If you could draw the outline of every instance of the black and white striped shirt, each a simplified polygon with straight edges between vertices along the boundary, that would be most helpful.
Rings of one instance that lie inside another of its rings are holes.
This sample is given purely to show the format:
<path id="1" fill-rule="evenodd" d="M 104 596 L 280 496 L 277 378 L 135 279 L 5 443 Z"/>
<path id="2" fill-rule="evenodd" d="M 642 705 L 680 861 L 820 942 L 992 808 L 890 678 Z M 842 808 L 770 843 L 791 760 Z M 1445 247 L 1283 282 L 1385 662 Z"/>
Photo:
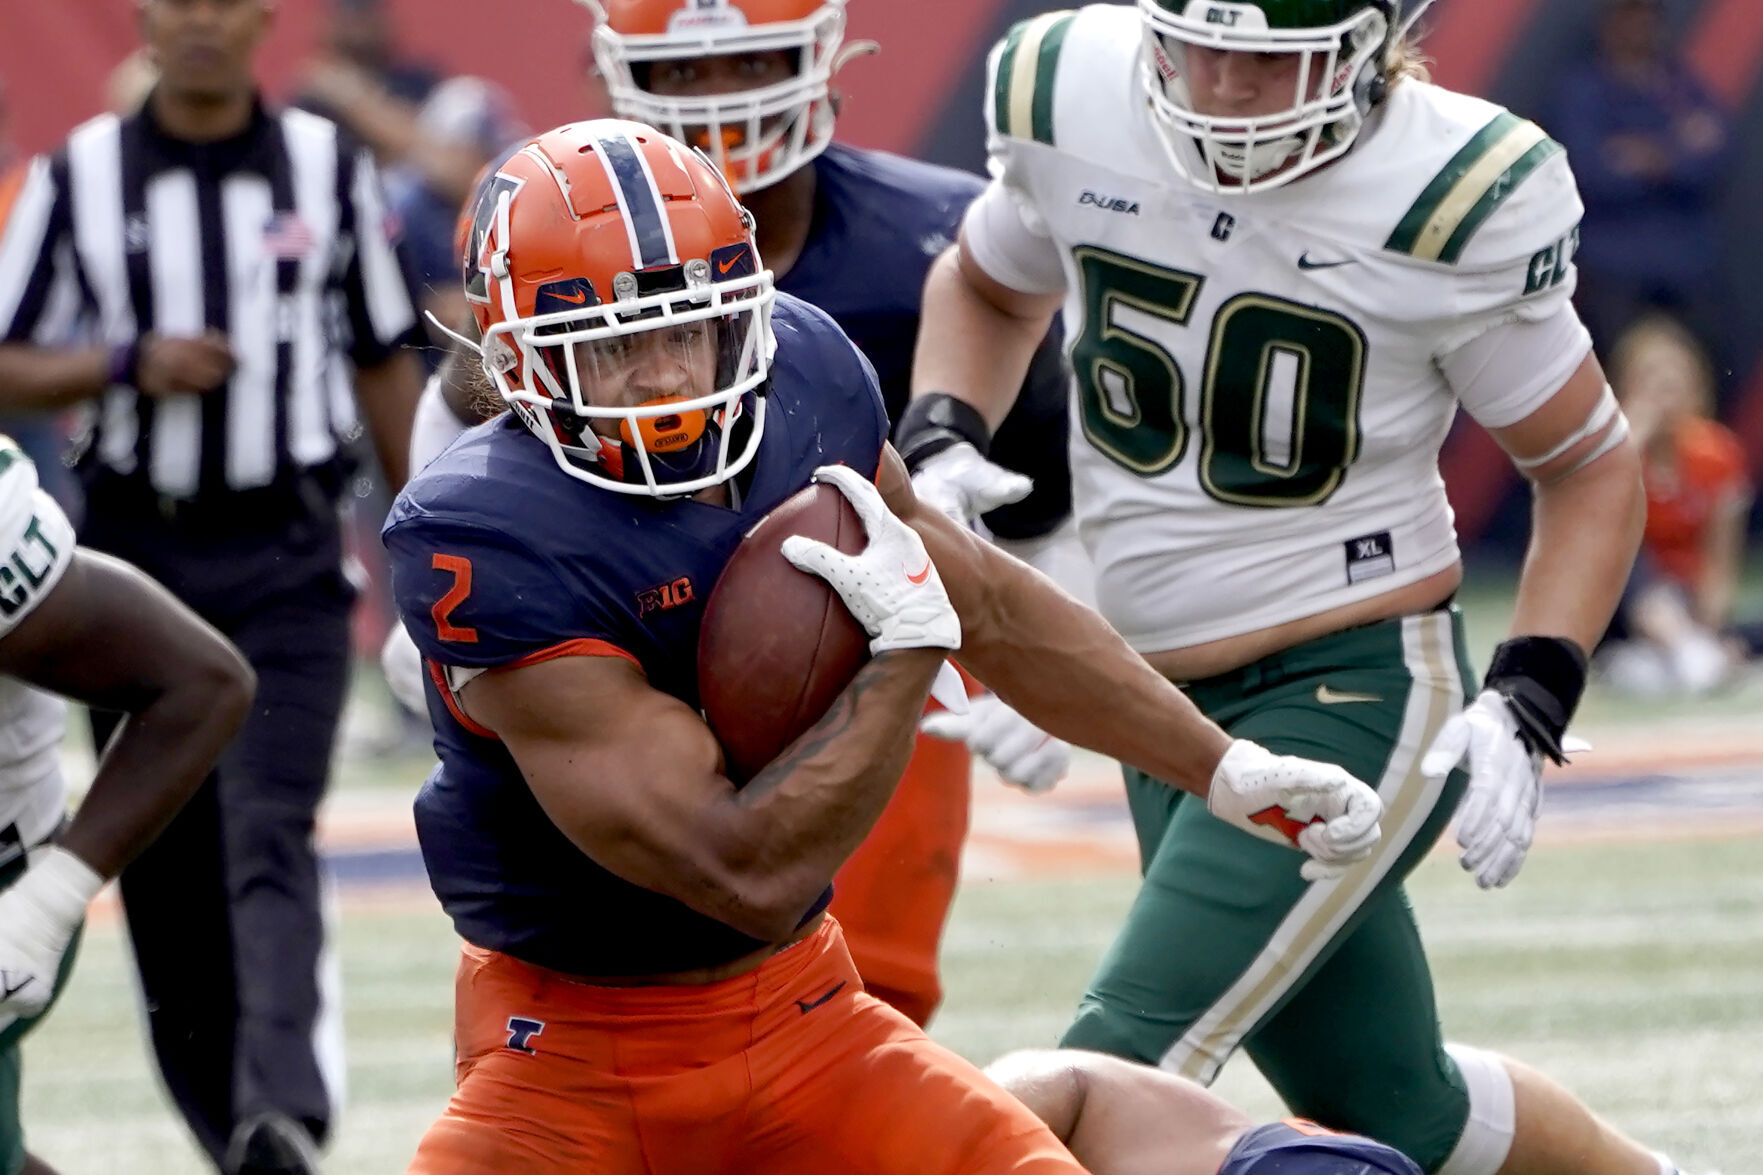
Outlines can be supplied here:
<path id="1" fill-rule="evenodd" d="M 222 142 L 191 143 L 166 136 L 146 109 L 128 118 L 103 115 L 78 127 L 56 153 L 33 160 L 0 234 L 0 341 L 45 345 L 126 344 L 150 330 L 164 336 L 194 336 L 211 327 L 225 334 L 238 365 L 227 385 L 207 394 L 151 398 L 114 384 L 94 403 L 90 446 L 83 457 L 90 473 L 143 477 L 157 493 L 183 499 L 267 486 L 338 459 L 340 445 L 356 428 L 352 370 L 382 362 L 401 345 L 418 341 L 414 303 L 388 235 L 385 209 L 373 163 L 327 120 L 297 109 L 271 110 L 259 105 L 246 132 Z"/>

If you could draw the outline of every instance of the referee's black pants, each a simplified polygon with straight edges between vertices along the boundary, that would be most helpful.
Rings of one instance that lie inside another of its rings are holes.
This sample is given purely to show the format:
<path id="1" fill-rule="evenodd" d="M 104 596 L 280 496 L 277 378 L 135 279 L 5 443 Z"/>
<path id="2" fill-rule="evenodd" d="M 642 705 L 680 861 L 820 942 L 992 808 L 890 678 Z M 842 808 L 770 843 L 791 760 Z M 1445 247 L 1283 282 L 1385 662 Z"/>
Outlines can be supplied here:
<path id="1" fill-rule="evenodd" d="M 199 791 L 154 844 L 122 872 L 120 885 L 157 1059 L 165 1083 L 200 1144 L 220 1164 L 234 1126 L 264 1110 L 278 1110 L 306 1123 L 320 1142 L 327 1136 L 334 1107 L 324 1068 L 341 1077 L 340 1007 L 326 1007 L 321 974 L 325 938 L 319 866 L 313 843 L 315 813 L 325 789 L 350 666 L 349 619 L 353 593 L 343 573 L 335 514 L 301 515 L 266 533 L 169 521 L 135 503 L 113 510 L 97 495 L 86 518 L 84 542 L 140 565 L 234 641 L 257 672 L 257 694 L 250 716 Z M 94 745 L 104 745 L 120 716 L 93 714 Z"/>

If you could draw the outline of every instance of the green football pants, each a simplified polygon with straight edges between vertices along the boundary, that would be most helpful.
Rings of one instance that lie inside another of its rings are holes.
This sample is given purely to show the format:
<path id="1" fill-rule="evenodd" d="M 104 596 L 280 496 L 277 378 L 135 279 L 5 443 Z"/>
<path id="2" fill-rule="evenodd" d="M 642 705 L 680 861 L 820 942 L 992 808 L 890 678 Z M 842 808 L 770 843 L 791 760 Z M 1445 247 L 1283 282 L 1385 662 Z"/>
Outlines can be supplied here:
<path id="1" fill-rule="evenodd" d="M 21 1039 L 53 1008 L 69 978 L 80 943 L 81 931 L 77 929 L 63 957 L 48 1007 L 36 1016 L 14 1020 L 0 1028 L 0 1175 L 18 1175 L 26 1162 L 26 1151 L 19 1104 L 22 1072 Z M 25 872 L 25 858 L 21 856 L 5 866 L 0 866 L 0 892 L 9 887 Z"/>
<path id="2" fill-rule="evenodd" d="M 1467 1092 L 1441 1041 L 1428 962 L 1401 882 L 1444 830 L 1467 781 L 1461 770 L 1442 782 L 1422 777 L 1419 762 L 1442 723 L 1461 708 L 1472 683 L 1455 608 L 1352 628 L 1288 649 L 1235 671 L 1185 686 L 1195 704 L 1230 732 L 1276 752 L 1336 763 L 1377 788 L 1385 805 L 1382 840 L 1371 858 L 1337 880 L 1310 884 L 1300 878 L 1301 853 L 1251 836 L 1211 816 L 1201 800 L 1131 769 L 1124 774 L 1145 878 L 1122 930 L 1105 956 L 1061 1044 L 1135 1058 L 1208 1084 L 1241 1045 L 1294 1112 L 1331 1127 L 1366 1134 L 1405 1152 L 1428 1171 L 1448 1158 L 1468 1117 Z"/>

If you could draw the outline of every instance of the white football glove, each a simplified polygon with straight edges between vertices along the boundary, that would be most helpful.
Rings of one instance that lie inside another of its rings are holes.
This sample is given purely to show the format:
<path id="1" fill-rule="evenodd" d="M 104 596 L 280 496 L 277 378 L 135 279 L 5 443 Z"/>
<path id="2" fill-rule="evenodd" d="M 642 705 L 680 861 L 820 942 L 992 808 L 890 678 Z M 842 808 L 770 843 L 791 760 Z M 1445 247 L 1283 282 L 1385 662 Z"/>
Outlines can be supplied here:
<path id="1" fill-rule="evenodd" d="M 1520 737 L 1517 718 L 1498 691 L 1484 690 L 1466 708 L 1445 723 L 1420 764 L 1423 775 L 1440 780 L 1467 758 L 1469 784 L 1457 821 L 1457 840 L 1461 848 L 1460 863 L 1484 889 L 1504 886 L 1517 875 L 1530 848 L 1541 801 L 1542 755 L 1532 752 Z M 1583 739 L 1563 738 L 1563 751 L 1582 751 L 1590 748 Z"/>
<path id="2" fill-rule="evenodd" d="M 414 713 L 427 717 L 427 706 L 424 685 L 424 671 L 420 652 L 402 622 L 394 622 L 380 651 L 380 664 L 389 689 L 398 702 Z"/>
<path id="3" fill-rule="evenodd" d="M 103 878 L 72 853 L 56 845 L 34 859 L 22 877 L 0 895 L 0 1027 L 41 1013 L 50 1002 L 63 956 L 90 903 L 103 885 Z"/>
<path id="4" fill-rule="evenodd" d="M 1314 881 L 1341 876 L 1349 866 L 1367 857 L 1381 838 L 1382 801 L 1374 790 L 1337 765 L 1273 753 L 1250 740 L 1234 740 L 1215 770 L 1206 800 L 1211 814 L 1260 838 L 1298 848 L 1310 856 L 1299 869 L 1303 879 Z"/>
<path id="5" fill-rule="evenodd" d="M 1037 727 L 992 693 L 987 693 L 970 700 L 968 713 L 962 715 L 944 709 L 924 716 L 919 730 L 936 738 L 964 742 L 970 750 L 984 758 L 1005 782 L 1033 795 L 1049 791 L 1069 772 L 1070 746 Z"/>
<path id="6" fill-rule="evenodd" d="M 851 557 L 824 543 L 796 534 L 783 539 L 781 554 L 800 570 L 826 579 L 870 637 L 872 654 L 894 649 L 928 648 L 959 649 L 961 634 L 959 619 L 919 536 L 888 509 L 877 487 L 848 466 L 836 465 L 817 468 L 814 480 L 833 485 L 849 500 L 862 522 L 868 539 L 865 550 Z"/>
<path id="7" fill-rule="evenodd" d="M 912 485 L 918 497 L 964 526 L 970 525 L 979 516 L 1003 505 L 1018 501 L 1027 496 L 1033 488 L 1032 479 L 994 464 L 981 455 L 971 443 L 959 442 L 925 459 L 912 476 Z"/>

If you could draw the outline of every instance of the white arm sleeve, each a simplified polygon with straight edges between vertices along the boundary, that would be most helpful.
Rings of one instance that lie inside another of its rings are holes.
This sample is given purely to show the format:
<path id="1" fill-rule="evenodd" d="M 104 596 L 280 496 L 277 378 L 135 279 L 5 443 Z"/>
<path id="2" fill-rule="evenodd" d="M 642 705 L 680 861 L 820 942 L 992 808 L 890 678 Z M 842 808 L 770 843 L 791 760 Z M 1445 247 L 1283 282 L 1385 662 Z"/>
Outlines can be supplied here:
<path id="1" fill-rule="evenodd" d="M 436 457 L 470 426 L 459 420 L 441 393 L 441 371 L 428 377 L 416 407 L 411 429 L 409 453 L 409 469 L 413 472 L 420 470 Z"/>
<path id="2" fill-rule="evenodd" d="M 1065 291 L 1066 283 L 1060 250 L 1050 237 L 1030 226 L 1017 199 L 1000 180 L 994 179 L 968 209 L 963 222 L 963 236 L 972 259 L 992 278 L 1011 289 L 1030 294 L 1053 294 Z"/>
<path id="3" fill-rule="evenodd" d="M 1486 330 L 1435 360 L 1440 372 L 1467 412 L 1485 429 L 1501 428 L 1516 423 L 1538 409 L 1564 385 L 1591 351 L 1591 338 L 1570 303 L 1563 299 L 1551 314 L 1536 320 L 1517 318 Z"/>

